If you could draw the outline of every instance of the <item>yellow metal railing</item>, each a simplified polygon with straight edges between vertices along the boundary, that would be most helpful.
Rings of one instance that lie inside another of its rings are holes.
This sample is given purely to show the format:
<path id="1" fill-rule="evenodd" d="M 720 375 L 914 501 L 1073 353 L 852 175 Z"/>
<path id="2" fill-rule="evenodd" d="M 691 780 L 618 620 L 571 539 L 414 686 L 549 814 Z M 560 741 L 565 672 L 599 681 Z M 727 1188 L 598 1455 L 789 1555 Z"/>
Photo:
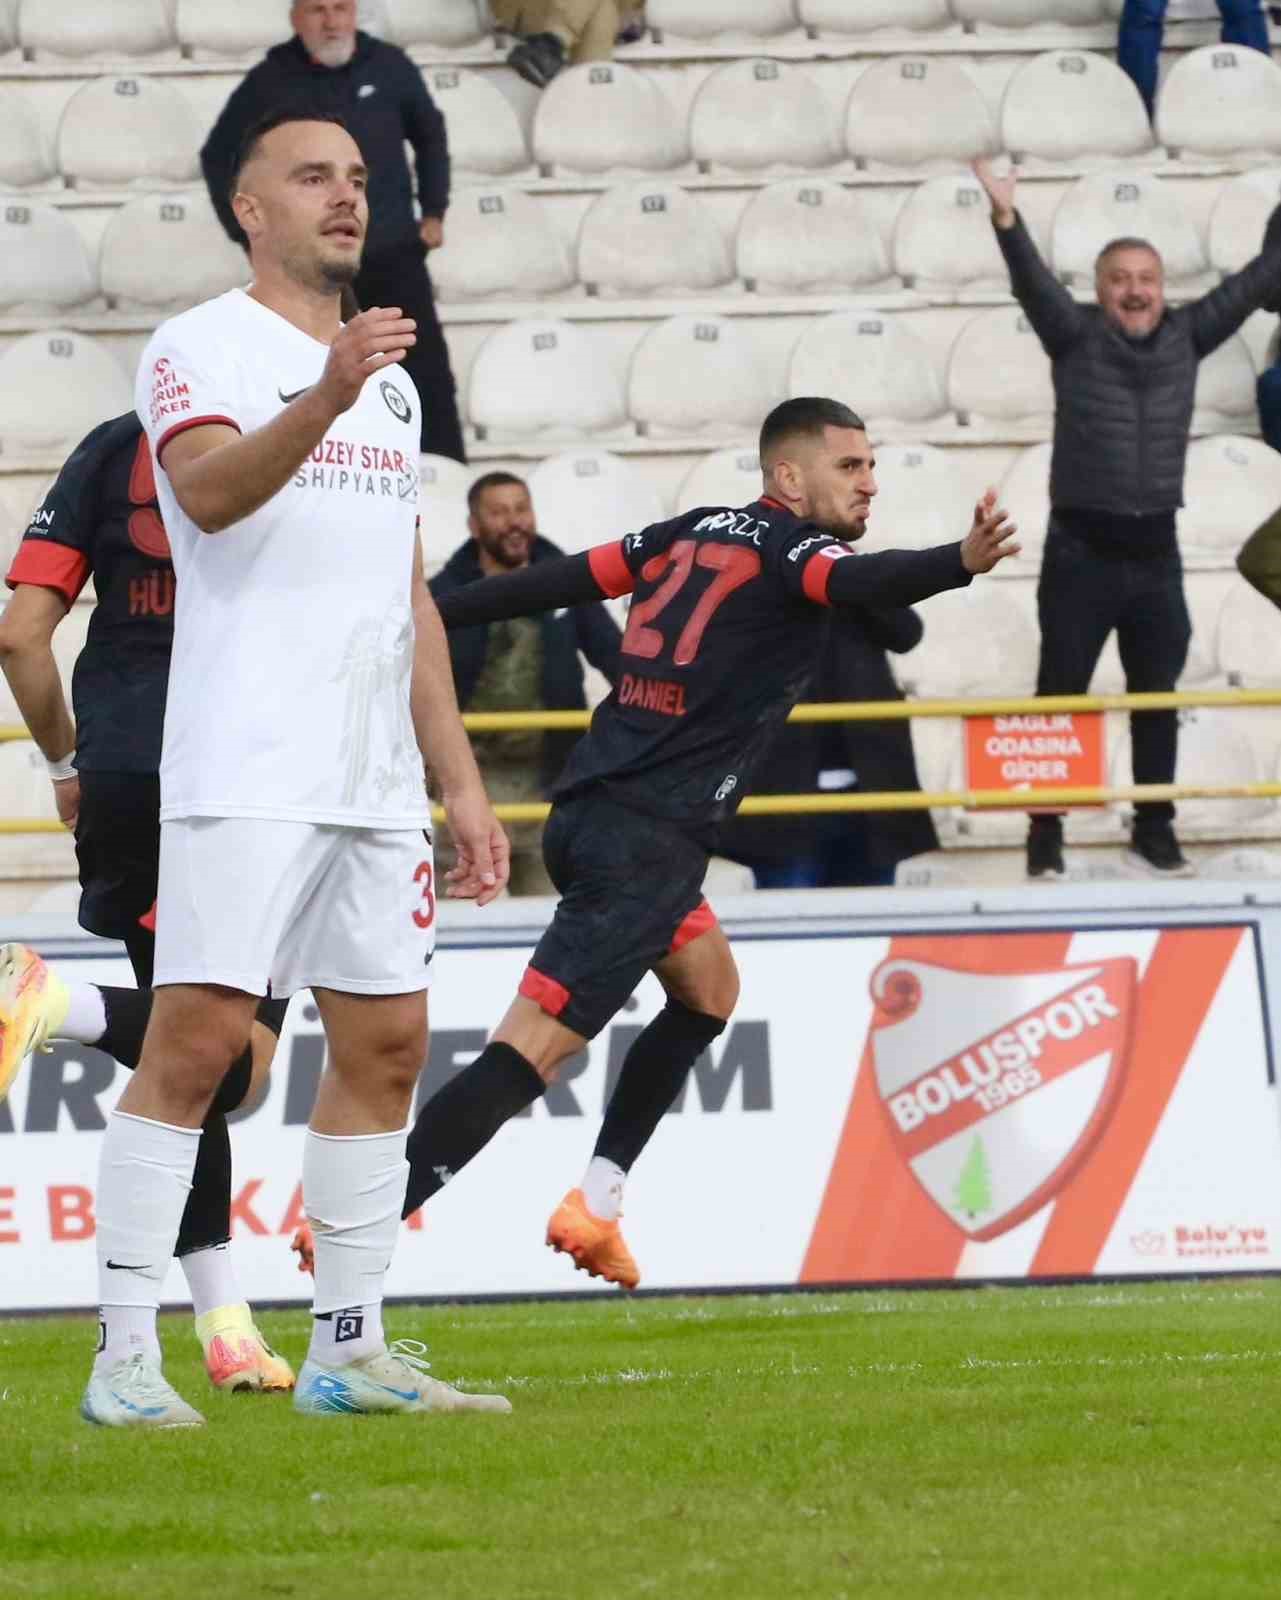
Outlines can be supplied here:
<path id="1" fill-rule="evenodd" d="M 781 794 L 746 797 L 738 809 L 741 815 L 820 814 L 938 809 L 1025 810 L 1129 802 L 1204 799 L 1267 799 L 1281 797 L 1281 781 L 1228 786 L 1182 784 L 978 790 Z M 1281 706 L 1281 689 L 1253 690 L 1240 689 L 988 699 L 810 703 L 794 707 L 789 720 L 796 722 L 880 721 L 920 718 L 1033 715 L 1065 713 Z M 588 711 L 466 712 L 462 721 L 470 733 L 523 730 L 563 731 L 587 728 L 591 715 Z M 0 818 L 0 835 L 62 833 L 62 824 L 52 819 Z M 495 814 L 504 822 L 541 821 L 551 808 L 543 802 L 518 802 L 496 805 Z M 25 727 L 0 724 L 0 743 L 28 738 Z"/>

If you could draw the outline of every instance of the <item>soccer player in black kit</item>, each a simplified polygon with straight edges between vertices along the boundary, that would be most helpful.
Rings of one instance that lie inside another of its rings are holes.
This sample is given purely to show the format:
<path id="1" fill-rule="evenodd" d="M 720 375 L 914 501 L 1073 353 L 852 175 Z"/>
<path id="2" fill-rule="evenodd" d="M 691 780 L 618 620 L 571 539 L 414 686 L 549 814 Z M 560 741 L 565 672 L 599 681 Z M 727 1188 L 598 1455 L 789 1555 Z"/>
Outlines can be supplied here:
<path id="1" fill-rule="evenodd" d="M 928 550 L 855 555 L 876 490 L 873 455 L 862 420 L 845 406 L 829 399 L 794 399 L 776 408 L 764 422 L 760 444 L 765 494 L 746 508 L 703 507 L 579 555 L 490 579 L 441 598 L 446 626 L 463 626 L 631 593 L 618 681 L 560 776 L 544 838 L 545 862 L 562 898 L 504 1018 L 481 1054 L 426 1102 L 409 1137 L 407 1216 L 449 1180 L 507 1121 L 541 1095 L 563 1063 L 602 1030 L 651 969 L 667 991 L 666 1005 L 633 1044 L 625 1059 L 583 1186 L 569 1192 L 550 1220 L 547 1242 L 593 1274 L 632 1288 L 640 1276 L 617 1226 L 624 1177 L 675 1099 L 699 1054 L 725 1029 L 740 987 L 730 945 L 700 889 L 719 823 L 734 812 L 760 756 L 802 693 L 816 664 L 828 608 L 849 605 L 907 606 L 970 581 L 1016 551 L 1014 528 L 990 491 L 976 508 L 971 529 L 961 542 Z"/>
<path id="2" fill-rule="evenodd" d="M 150 1012 L 159 842 L 159 761 L 173 629 L 174 576 L 165 529 L 158 510 L 150 450 L 137 417 L 131 412 L 96 427 L 75 449 L 32 517 L 6 578 L 14 594 L 0 622 L 0 664 L 30 731 L 47 758 L 60 819 L 74 831 L 82 894 L 79 921 L 89 931 L 125 943 L 139 988 L 134 990 L 67 981 L 21 944 L 0 946 L 0 1099 L 6 1093 L 29 1050 L 57 1037 L 94 1045 L 131 1068 L 137 1065 Z M 289 1366 L 264 1343 L 235 1284 L 228 1252 L 232 1174 L 227 1116 L 266 1074 L 288 1002 L 267 999 L 259 1009 L 252 1045 L 229 1071 L 204 1126 L 176 1252 L 187 1276 L 209 1376 L 222 1389 L 288 1390 L 294 1381 Z M 98 598 L 73 677 L 73 724 L 50 645 L 53 633 L 91 577 Z"/>

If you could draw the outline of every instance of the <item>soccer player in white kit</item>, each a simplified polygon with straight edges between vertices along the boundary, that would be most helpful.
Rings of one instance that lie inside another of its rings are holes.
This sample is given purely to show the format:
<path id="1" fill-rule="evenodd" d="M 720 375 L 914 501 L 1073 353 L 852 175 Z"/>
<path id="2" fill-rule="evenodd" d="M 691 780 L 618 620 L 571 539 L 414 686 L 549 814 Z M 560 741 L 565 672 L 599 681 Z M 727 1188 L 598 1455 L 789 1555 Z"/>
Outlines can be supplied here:
<path id="1" fill-rule="evenodd" d="M 311 987 L 325 1027 L 329 1056 L 303 1149 L 303 1202 L 316 1239 L 313 1339 L 294 1397 L 303 1412 L 510 1410 L 501 1396 L 466 1396 L 427 1375 L 421 1345 L 386 1348 L 380 1306 L 406 1189 L 405 1122 L 425 1051 L 435 900 L 424 760 L 432 767 L 461 854 L 449 891 L 487 903 L 507 880 L 507 842 L 491 811 L 459 717 L 443 630 L 424 582 L 417 534 L 419 397 L 397 362 L 413 342 L 415 326 L 395 309 L 370 309 L 341 325 L 340 292 L 357 274 L 368 215 L 362 154 L 339 120 L 291 113 L 268 120 L 247 138 L 235 178 L 234 210 L 249 239 L 254 282 L 170 319 L 152 338 L 138 370 L 136 405 L 154 451 L 158 494 L 178 576 L 175 630 L 161 764 L 161 838 L 154 1007 L 139 1066 L 108 1125 L 100 1161 L 97 1243 L 102 1335 L 81 1413 L 96 1424 L 175 1427 L 203 1421 L 162 1376 L 155 1312 L 190 1182 L 202 1118 L 227 1067 L 244 1048 L 259 998 Z"/>

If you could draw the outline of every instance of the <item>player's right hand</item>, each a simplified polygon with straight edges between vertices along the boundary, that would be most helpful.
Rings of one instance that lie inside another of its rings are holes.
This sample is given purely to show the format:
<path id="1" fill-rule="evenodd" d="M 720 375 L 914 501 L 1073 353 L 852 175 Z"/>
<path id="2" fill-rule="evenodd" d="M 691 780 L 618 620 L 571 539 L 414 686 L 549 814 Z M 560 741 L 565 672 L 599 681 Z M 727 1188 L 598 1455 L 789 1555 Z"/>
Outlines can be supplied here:
<path id="1" fill-rule="evenodd" d="M 1013 171 L 1001 177 L 996 174 L 988 157 L 978 157 L 972 163 L 972 169 L 989 198 L 993 220 L 1000 229 L 1012 226 L 1016 218 L 1015 199 L 1017 183 L 1017 173 Z"/>
<path id="2" fill-rule="evenodd" d="M 376 371 L 402 360 L 416 342 L 416 322 L 402 315 L 401 309 L 373 307 L 359 314 L 343 326 L 331 346 L 323 374 L 314 390 L 328 402 L 336 415 L 346 411 L 355 403 L 367 378 Z"/>
<path id="3" fill-rule="evenodd" d="M 973 574 L 990 572 L 1002 559 L 1019 554 L 1021 547 L 1013 541 L 1018 527 L 1010 521 L 1008 511 L 997 504 L 997 492 L 990 487 L 975 508 L 973 523 L 969 532 L 961 543 L 961 560 L 967 571 Z"/>
<path id="4" fill-rule="evenodd" d="M 58 818 L 67 829 L 74 832 L 78 818 L 80 802 L 80 788 L 78 776 L 66 779 L 54 780 L 52 784 Z"/>

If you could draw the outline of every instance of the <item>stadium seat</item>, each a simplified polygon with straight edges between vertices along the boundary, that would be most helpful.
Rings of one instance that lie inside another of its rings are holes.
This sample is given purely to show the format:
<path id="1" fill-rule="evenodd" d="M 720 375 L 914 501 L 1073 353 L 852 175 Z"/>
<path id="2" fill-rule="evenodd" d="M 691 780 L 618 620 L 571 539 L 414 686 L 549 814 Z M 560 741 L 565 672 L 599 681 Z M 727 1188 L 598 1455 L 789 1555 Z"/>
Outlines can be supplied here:
<path id="1" fill-rule="evenodd" d="M 1117 170 L 1081 177 L 1063 196 L 1054 214 L 1050 252 L 1055 270 L 1066 281 L 1084 286 L 1092 285 L 1096 255 L 1107 242 L 1120 236 L 1137 236 L 1150 240 L 1162 255 L 1168 285 L 1179 285 L 1183 292 L 1209 287 L 1208 266 L 1197 230 L 1179 205 L 1174 187 L 1149 174 Z"/>
<path id="2" fill-rule="evenodd" d="M 482 74 L 453 67 L 436 67 L 424 73 L 428 89 L 446 121 L 451 167 L 455 180 L 489 179 L 528 169 L 531 163 L 522 126 L 510 101 Z"/>
<path id="3" fill-rule="evenodd" d="M 944 408 L 942 386 L 926 345 L 899 320 L 871 308 L 834 314 L 816 319 L 798 339 L 791 358 L 788 386 L 790 396 L 827 395 L 846 402 L 875 428 L 895 423 L 920 423 L 939 416 Z"/>
<path id="4" fill-rule="evenodd" d="M 49 474 L 20 474 L 7 472 L 0 475 L 0 563 L 6 572 L 32 516 L 50 480 Z"/>
<path id="5" fill-rule="evenodd" d="M 1237 271 L 1260 252 L 1267 221 L 1281 200 L 1281 168 L 1273 167 L 1249 171 L 1227 181 L 1220 191 L 1210 218 L 1209 235 L 1209 258 L 1215 270 L 1225 274 Z"/>
<path id="6" fill-rule="evenodd" d="M 180 193 L 139 196 L 114 212 L 102 237 L 99 270 L 102 290 L 118 311 L 173 313 L 209 299 L 231 288 L 248 282 L 251 274 L 244 252 L 227 238 L 203 189 Z"/>
<path id="7" fill-rule="evenodd" d="M 1009 274 L 994 234 L 988 202 L 980 184 L 971 176 L 941 176 L 919 184 L 910 192 L 895 221 L 892 250 L 893 266 L 906 286 L 936 299 L 995 294 L 1003 299 L 1009 296 Z"/>
<path id="8" fill-rule="evenodd" d="M 1033 571 L 1039 566 L 1049 519 L 1049 480 L 1052 446 L 1048 442 L 1027 446 L 1015 459 L 999 482 L 999 497 L 1017 526 L 1022 552 L 1018 567 Z"/>
<path id="9" fill-rule="evenodd" d="M 578 65 L 560 73 L 540 96 L 534 120 L 533 143 L 535 159 L 545 171 L 594 175 L 608 173 L 624 174 L 667 171 L 687 161 L 688 153 L 684 124 L 654 77 L 617 62 Z"/>
<path id="10" fill-rule="evenodd" d="M 165 51 L 176 52 L 177 43 L 173 26 L 172 5 L 166 0 L 113 0 L 107 5 L 98 0 L 21 0 L 18 25 L 21 46 L 38 59 L 46 58 L 104 60 L 152 56 Z"/>
<path id="11" fill-rule="evenodd" d="M 954 171 L 967 165 L 976 155 L 993 155 L 1000 149 L 992 116 L 978 85 L 965 67 L 945 57 L 892 57 L 869 66 L 855 82 L 848 101 L 845 129 L 845 143 L 858 168 Z"/>
<path id="12" fill-rule="evenodd" d="M 18 0 L 0 0 L 0 57 L 17 47 L 18 39 L 17 14 Z"/>
<path id="13" fill-rule="evenodd" d="M 421 0 L 381 0 L 385 38 L 403 48 L 454 49 L 477 44 L 490 34 L 484 7 L 475 0 L 434 0 L 425 6 Z"/>
<path id="14" fill-rule="evenodd" d="M 1257 754 L 1245 729 L 1245 719 L 1258 712 L 1197 708 L 1181 711 L 1175 783 L 1223 787 L 1242 786 L 1259 782 L 1262 775 Z M 1238 831 L 1255 831 L 1275 808 L 1275 801 L 1267 798 L 1232 798 L 1179 800 L 1177 824 L 1181 836 L 1204 835 L 1231 837 Z M 1133 782 L 1129 739 L 1118 740 L 1109 763 L 1109 784 L 1126 788 Z"/>
<path id="15" fill-rule="evenodd" d="M 952 11 L 961 23 L 1011 29 L 1093 24 L 1102 21 L 1106 14 L 1103 0 L 950 0 Z"/>
<path id="16" fill-rule="evenodd" d="M 1231 567 L 1246 538 L 1281 505 L 1281 457 L 1259 439 L 1223 435 L 1194 441 L 1189 448 L 1184 489 L 1185 508 L 1179 513 L 1179 535 L 1186 559 L 1204 565 Z"/>
<path id="17" fill-rule="evenodd" d="M 1264 848 L 1247 846 L 1226 849 L 1203 856 L 1197 861 L 1197 877 L 1203 880 L 1256 882 L 1261 879 L 1273 879 L 1281 877 L 1281 852 Z"/>
<path id="18" fill-rule="evenodd" d="M 259 56 L 272 46 L 288 39 L 292 31 L 289 19 L 289 0 L 223 0 L 220 4 L 210 5 L 207 0 L 177 0 L 176 27 L 178 38 L 194 59 Z"/>
<path id="19" fill-rule="evenodd" d="M 738 323 L 719 316 L 678 315 L 649 330 L 632 357 L 627 394 L 628 412 L 641 433 L 652 436 L 707 433 L 736 435 L 756 428 L 776 400 L 754 348 Z"/>
<path id="20" fill-rule="evenodd" d="M 547 458 L 527 478 L 541 532 L 568 553 L 578 553 L 640 529 L 664 518 L 665 510 L 648 479 L 633 463 L 603 450 L 575 449 Z"/>
<path id="21" fill-rule="evenodd" d="M 762 480 L 759 454 L 755 445 L 744 445 L 717 451 L 698 460 L 683 479 L 677 494 L 676 503 L 681 509 L 692 509 L 702 506 L 721 506 L 737 508 L 749 504 L 762 493 Z"/>
<path id="22" fill-rule="evenodd" d="M 975 584 L 972 588 L 942 592 L 923 603 L 919 609 L 926 630 L 918 647 L 896 659 L 896 673 L 917 697 L 968 697 L 994 695 L 1022 696 L 1034 692 L 1039 644 L 1031 601 L 1017 593 L 1015 583 Z"/>
<path id="23" fill-rule="evenodd" d="M 57 177 L 56 166 L 50 149 L 24 95 L 10 91 L 0 95 L 0 190 L 11 191 L 46 186 Z"/>
<path id="24" fill-rule="evenodd" d="M 645 13 L 648 26 L 660 43 L 668 36 L 703 43 L 748 42 L 758 39 L 775 39 L 798 28 L 795 0 L 648 0 Z"/>
<path id="25" fill-rule="evenodd" d="M 700 87 L 690 111 L 689 134 L 693 157 L 703 169 L 738 173 L 805 172 L 830 167 L 844 159 L 840 135 L 828 105 L 813 76 L 801 68 L 765 58 L 728 63 L 714 71 Z"/>
<path id="26" fill-rule="evenodd" d="M 1155 121 L 1161 143 L 1177 158 L 1222 160 L 1243 163 L 1274 157 L 1281 151 L 1281 68 L 1261 52 L 1235 45 L 1212 45 L 1188 53 L 1174 64 L 1158 96 Z"/>
<path id="27" fill-rule="evenodd" d="M 97 423 L 133 408 L 132 386 L 123 368 L 109 352 L 91 338 L 61 329 L 37 332 L 18 339 L 0 354 L 0 452 L 11 465 L 63 455 Z"/>
<path id="28" fill-rule="evenodd" d="M 53 789 L 42 752 L 34 741 L 23 739 L 0 743 L 0 794 L 3 814 L 8 817 L 27 819 L 56 820 L 57 812 Z"/>
<path id="29" fill-rule="evenodd" d="M 626 420 L 622 386 L 615 371 L 583 329 L 562 321 L 519 320 L 501 326 L 487 337 L 478 351 L 470 374 L 468 412 L 480 438 L 520 439 L 549 434 L 575 436 L 622 428 Z"/>
<path id="30" fill-rule="evenodd" d="M 452 459 L 424 453 L 420 458 L 420 536 L 426 569 L 430 576 L 440 569 L 460 543 L 469 537 L 467 493 L 476 472 Z"/>
<path id="31" fill-rule="evenodd" d="M 848 0 L 798 0 L 798 10 L 801 22 L 819 36 L 855 37 L 886 29 L 898 31 L 934 30 L 954 26 L 955 22 L 946 0 L 862 0 L 855 6 Z"/>
<path id="32" fill-rule="evenodd" d="M 741 219 L 737 237 L 737 273 L 749 289 L 761 294 L 831 294 L 892 288 L 894 282 L 887 245 L 878 216 L 861 194 L 827 178 L 789 179 L 766 186 L 749 203 Z"/>
<path id="33" fill-rule="evenodd" d="M 451 200 L 445 245 L 431 255 L 431 274 L 438 298 L 447 303 L 496 298 L 534 298 L 562 293 L 574 286 L 575 276 L 568 247 L 549 220 L 546 210 L 534 198 L 515 188 L 483 187 L 455 191 Z"/>
<path id="34" fill-rule="evenodd" d="M 1153 150 L 1153 137 L 1143 101 L 1132 80 L 1116 64 L 1102 56 L 1083 51 L 1061 50 L 1040 54 L 1016 71 L 1006 87 L 1001 109 L 1000 142 L 1017 163 L 1038 162 L 1075 166 L 1087 161 L 1131 158 Z"/>
<path id="35" fill-rule="evenodd" d="M 717 222 L 701 200 L 677 185 L 648 179 L 615 187 L 598 197 L 582 220 L 578 243 L 578 277 L 592 293 L 632 297 L 653 294 L 711 290 L 727 284 L 733 277 L 729 248 Z"/>
<path id="36" fill-rule="evenodd" d="M 69 99 L 57 130 L 58 165 L 68 183 L 77 187 L 151 187 L 189 183 L 199 177 L 198 156 L 199 132 L 193 108 L 178 88 L 157 76 L 140 77 L 103 77 L 89 81 Z"/>
<path id="37" fill-rule="evenodd" d="M 96 276 L 80 231 L 65 214 L 53 206 L 14 196 L 0 202 L 0 314 L 13 315 L 19 312 L 40 315 L 87 305 L 99 295 Z"/>
<path id="38" fill-rule="evenodd" d="M 1000 306 L 971 317 L 957 335 L 949 355 L 946 380 L 947 403 L 964 425 L 1001 435 L 1002 430 L 1036 428 L 1042 435 L 1051 428 L 1055 409 L 1050 364 L 1033 329 L 1018 306 Z"/>
<path id="39" fill-rule="evenodd" d="M 1249 348 L 1240 334 L 1233 336 L 1200 363 L 1197 374 L 1193 428 L 1194 433 L 1237 433 L 1257 428 L 1256 372 Z"/>
<path id="40" fill-rule="evenodd" d="M 883 444 L 876 447 L 876 478 L 878 486 L 865 539 L 867 550 L 898 548 L 922 549 L 956 540 L 964 534 L 968 510 L 964 496 L 958 495 L 954 470 L 945 451 L 926 445 L 911 443 L 899 445 Z"/>
<path id="41" fill-rule="evenodd" d="M 1218 669 L 1235 685 L 1250 688 L 1281 686 L 1281 619 L 1275 606 L 1244 580 L 1235 576 L 1223 600 L 1215 629 L 1214 652 Z"/>

